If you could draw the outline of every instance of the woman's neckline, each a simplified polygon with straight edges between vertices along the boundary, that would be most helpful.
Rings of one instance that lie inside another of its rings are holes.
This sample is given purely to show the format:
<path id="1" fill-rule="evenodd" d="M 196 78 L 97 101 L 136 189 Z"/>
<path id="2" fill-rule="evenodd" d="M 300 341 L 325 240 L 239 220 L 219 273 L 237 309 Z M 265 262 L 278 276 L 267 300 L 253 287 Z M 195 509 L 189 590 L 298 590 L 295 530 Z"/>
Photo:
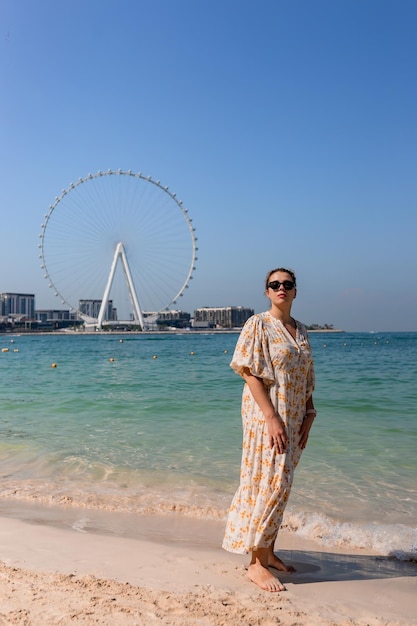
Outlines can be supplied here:
<path id="1" fill-rule="evenodd" d="M 281 323 L 285 326 L 288 324 L 289 325 L 293 328 L 296 329 L 297 327 L 297 323 L 295 319 L 291 316 L 290 316 L 289 320 L 286 320 L 286 321 L 278 317 L 277 317 L 269 310 L 268 312 L 271 317 L 275 320 L 280 322 Z"/>
<path id="2" fill-rule="evenodd" d="M 272 311 L 268 311 L 268 313 L 274 321 L 280 323 L 281 325 L 294 341 L 296 341 L 298 328 L 297 321 L 291 315 L 290 321 L 285 322 L 279 318 L 275 317 L 271 312 Z"/>

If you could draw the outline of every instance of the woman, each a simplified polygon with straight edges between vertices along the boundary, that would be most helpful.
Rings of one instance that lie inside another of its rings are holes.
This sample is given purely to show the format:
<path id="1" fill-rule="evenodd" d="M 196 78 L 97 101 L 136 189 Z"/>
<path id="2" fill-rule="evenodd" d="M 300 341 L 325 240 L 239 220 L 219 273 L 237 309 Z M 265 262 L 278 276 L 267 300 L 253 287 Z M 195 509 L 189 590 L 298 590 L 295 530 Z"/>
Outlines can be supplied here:
<path id="1" fill-rule="evenodd" d="M 224 549 L 237 553 L 253 553 L 247 576 L 261 588 L 271 592 L 282 591 L 286 587 L 269 571 L 270 567 L 287 572 L 295 571 L 293 567 L 285 565 L 274 553 L 274 546 L 292 484 L 294 470 L 306 445 L 311 427 L 316 414 L 313 403 L 314 372 L 310 345 L 305 327 L 291 316 L 292 303 L 296 295 L 296 277 L 292 270 L 278 268 L 269 272 L 266 278 L 265 293 L 271 304 L 269 311 L 252 316 L 243 327 L 230 365 L 245 381 L 242 398 L 243 442 L 240 483 L 230 508 L 223 545 Z"/>

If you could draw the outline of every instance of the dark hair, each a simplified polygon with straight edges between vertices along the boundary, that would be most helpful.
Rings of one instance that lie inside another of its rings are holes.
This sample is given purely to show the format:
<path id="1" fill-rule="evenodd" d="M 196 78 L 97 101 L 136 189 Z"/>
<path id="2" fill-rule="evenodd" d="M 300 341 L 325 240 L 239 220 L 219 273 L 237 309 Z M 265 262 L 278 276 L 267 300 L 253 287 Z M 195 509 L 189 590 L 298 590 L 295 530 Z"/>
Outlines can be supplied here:
<path id="1" fill-rule="evenodd" d="M 268 272 L 265 282 L 265 290 L 268 290 L 268 285 L 271 275 L 275 273 L 276 272 L 281 272 L 286 273 L 290 275 L 293 281 L 295 286 L 296 286 L 296 278 L 295 274 L 293 270 L 281 267 L 279 267 Z"/>

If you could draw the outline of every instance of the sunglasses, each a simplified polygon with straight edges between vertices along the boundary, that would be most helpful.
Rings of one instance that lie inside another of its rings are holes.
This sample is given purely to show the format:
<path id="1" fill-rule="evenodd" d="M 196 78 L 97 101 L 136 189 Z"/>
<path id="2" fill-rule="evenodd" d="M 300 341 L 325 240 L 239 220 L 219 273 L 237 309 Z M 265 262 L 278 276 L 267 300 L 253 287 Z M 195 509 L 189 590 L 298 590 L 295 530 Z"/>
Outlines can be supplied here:
<path id="1" fill-rule="evenodd" d="M 295 288 L 295 284 L 293 281 L 289 280 L 285 280 L 281 282 L 277 280 L 276 280 L 269 283 L 268 284 L 268 288 L 272 289 L 274 291 L 278 291 L 281 285 L 282 285 L 285 291 L 289 291 Z"/>

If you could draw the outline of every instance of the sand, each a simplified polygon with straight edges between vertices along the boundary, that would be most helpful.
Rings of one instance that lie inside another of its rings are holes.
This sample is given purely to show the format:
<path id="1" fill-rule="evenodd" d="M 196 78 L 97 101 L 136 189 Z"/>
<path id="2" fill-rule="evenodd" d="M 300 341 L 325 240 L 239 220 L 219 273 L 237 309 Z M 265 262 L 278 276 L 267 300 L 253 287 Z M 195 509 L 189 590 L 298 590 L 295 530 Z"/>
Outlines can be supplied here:
<path id="1" fill-rule="evenodd" d="M 224 552 L 220 547 L 224 522 L 188 519 L 179 515 L 152 517 L 75 509 L 70 507 L 42 508 L 22 503 L 0 501 L 0 624 L 32 626 L 87 624 L 95 625 L 192 626 L 302 626 L 356 625 L 361 626 L 399 626 L 417 624 L 417 565 L 359 551 L 331 549 L 299 539 L 292 533 L 281 532 L 278 547 L 279 556 L 297 568 L 297 573 L 280 576 L 288 591 L 271 594 L 260 590 L 246 578 L 247 557 Z"/>

